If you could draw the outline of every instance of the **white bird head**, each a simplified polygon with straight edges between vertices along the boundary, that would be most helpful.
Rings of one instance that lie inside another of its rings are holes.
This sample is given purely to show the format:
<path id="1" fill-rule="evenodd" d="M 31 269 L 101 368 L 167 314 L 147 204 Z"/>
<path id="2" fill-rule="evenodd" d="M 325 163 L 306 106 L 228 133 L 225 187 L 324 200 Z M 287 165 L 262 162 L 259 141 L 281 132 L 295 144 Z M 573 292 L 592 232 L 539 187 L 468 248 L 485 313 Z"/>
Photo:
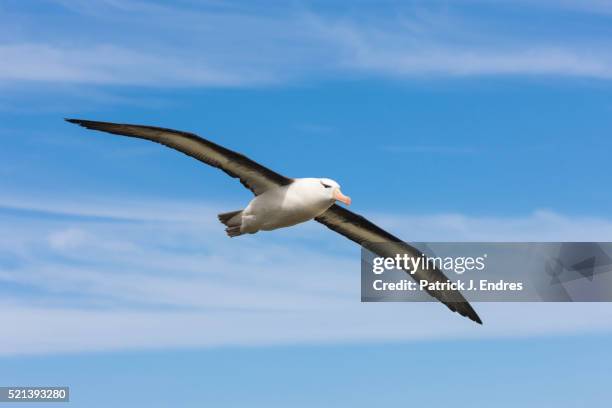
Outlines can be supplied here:
<path id="1" fill-rule="evenodd" d="M 324 194 L 328 196 L 331 200 L 335 201 L 337 200 L 342 202 L 347 205 L 347 206 L 351 204 L 351 198 L 343 194 L 340 189 L 340 185 L 335 181 L 331 179 L 327 178 L 320 178 L 318 180 L 322 189 L 323 189 Z"/>

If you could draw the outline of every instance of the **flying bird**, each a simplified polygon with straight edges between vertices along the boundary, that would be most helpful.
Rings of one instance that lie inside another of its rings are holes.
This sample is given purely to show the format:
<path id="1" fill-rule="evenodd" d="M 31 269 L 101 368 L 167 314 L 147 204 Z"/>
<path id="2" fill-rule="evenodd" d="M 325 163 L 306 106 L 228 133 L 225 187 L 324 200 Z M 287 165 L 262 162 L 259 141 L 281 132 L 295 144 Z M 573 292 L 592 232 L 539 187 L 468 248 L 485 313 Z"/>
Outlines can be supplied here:
<path id="1" fill-rule="evenodd" d="M 231 237 L 292 226 L 313 219 L 382 257 L 393 257 L 397 254 L 419 257 L 422 253 L 363 217 L 337 205 L 336 200 L 349 206 L 352 200 L 342 193 L 338 183 L 328 178 L 288 178 L 240 154 L 191 133 L 158 127 L 74 119 L 65 120 L 89 129 L 152 141 L 167 146 L 223 171 L 238 180 L 256 196 L 244 209 L 219 214 L 218 218 L 226 227 L 225 232 Z M 426 289 L 428 293 L 452 310 L 482 325 L 481 319 L 459 291 L 446 289 Z M 437 269 L 418 269 L 410 274 L 417 282 L 424 280 L 431 283 L 448 281 L 447 277 Z M 369 245 L 382 242 L 391 243 L 390 245 Z"/>

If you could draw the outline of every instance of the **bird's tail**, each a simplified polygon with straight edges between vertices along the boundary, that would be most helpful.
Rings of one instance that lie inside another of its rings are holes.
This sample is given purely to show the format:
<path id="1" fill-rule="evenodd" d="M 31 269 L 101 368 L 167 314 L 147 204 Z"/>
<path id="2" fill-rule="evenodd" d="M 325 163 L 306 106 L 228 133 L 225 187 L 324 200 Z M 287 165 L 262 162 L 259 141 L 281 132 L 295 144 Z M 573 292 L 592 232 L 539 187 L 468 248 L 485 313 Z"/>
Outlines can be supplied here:
<path id="1" fill-rule="evenodd" d="M 218 218 L 220 222 L 227 226 L 226 230 L 225 230 L 228 236 L 231 237 L 242 235 L 241 229 L 242 221 L 242 210 L 238 210 L 230 212 L 218 214 Z"/>
<path id="2" fill-rule="evenodd" d="M 218 218 L 220 222 L 229 227 L 232 227 L 241 225 L 242 221 L 241 216 L 242 210 L 239 210 L 235 211 L 218 214 Z"/>
<path id="3" fill-rule="evenodd" d="M 231 238 L 242 235 L 243 233 L 241 230 L 240 226 L 237 226 L 233 227 L 229 227 L 225 229 L 226 232 L 229 237 Z"/>

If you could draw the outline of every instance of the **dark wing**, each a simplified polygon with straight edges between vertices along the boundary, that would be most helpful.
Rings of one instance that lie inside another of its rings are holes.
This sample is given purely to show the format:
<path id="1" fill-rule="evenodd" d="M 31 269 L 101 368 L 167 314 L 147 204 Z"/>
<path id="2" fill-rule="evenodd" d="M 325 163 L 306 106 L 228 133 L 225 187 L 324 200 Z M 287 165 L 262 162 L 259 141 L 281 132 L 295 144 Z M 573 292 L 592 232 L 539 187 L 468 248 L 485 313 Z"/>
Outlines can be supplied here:
<path id="1" fill-rule="evenodd" d="M 76 119 L 66 119 L 69 123 L 74 123 L 86 128 L 114 134 L 144 139 L 159 143 L 179 151 L 200 161 L 220 169 L 232 177 L 238 178 L 244 186 L 251 190 L 256 196 L 271 188 L 290 184 L 292 180 L 273 171 L 255 162 L 243 155 L 218 145 L 191 133 L 156 127 L 93 121 Z"/>
<path id="2" fill-rule="evenodd" d="M 380 256 L 387 257 L 393 257 L 397 254 L 407 254 L 412 257 L 418 257 L 422 255 L 420 251 L 380 228 L 365 218 L 335 204 L 330 209 L 314 219 Z M 445 304 L 449 309 L 469 318 L 482 325 L 481 319 L 459 291 L 445 290 L 427 290 L 429 294 Z M 416 281 L 425 280 L 429 282 L 447 282 L 448 278 L 439 270 L 428 270 L 418 269 L 412 276 Z M 387 243 L 392 243 L 395 245 L 375 245 L 382 242 Z"/>

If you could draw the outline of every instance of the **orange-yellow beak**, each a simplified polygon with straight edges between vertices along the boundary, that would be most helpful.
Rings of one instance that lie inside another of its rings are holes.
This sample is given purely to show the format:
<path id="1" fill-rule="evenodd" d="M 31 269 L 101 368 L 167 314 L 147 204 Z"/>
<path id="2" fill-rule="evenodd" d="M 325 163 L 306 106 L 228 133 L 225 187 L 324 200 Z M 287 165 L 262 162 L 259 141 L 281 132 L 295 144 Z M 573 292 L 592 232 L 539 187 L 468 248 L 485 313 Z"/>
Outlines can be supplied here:
<path id="1" fill-rule="evenodd" d="M 347 196 L 344 195 L 340 190 L 341 189 L 336 189 L 334 193 L 334 198 L 337 200 L 342 202 L 347 205 L 347 206 L 351 204 L 351 198 Z"/>

